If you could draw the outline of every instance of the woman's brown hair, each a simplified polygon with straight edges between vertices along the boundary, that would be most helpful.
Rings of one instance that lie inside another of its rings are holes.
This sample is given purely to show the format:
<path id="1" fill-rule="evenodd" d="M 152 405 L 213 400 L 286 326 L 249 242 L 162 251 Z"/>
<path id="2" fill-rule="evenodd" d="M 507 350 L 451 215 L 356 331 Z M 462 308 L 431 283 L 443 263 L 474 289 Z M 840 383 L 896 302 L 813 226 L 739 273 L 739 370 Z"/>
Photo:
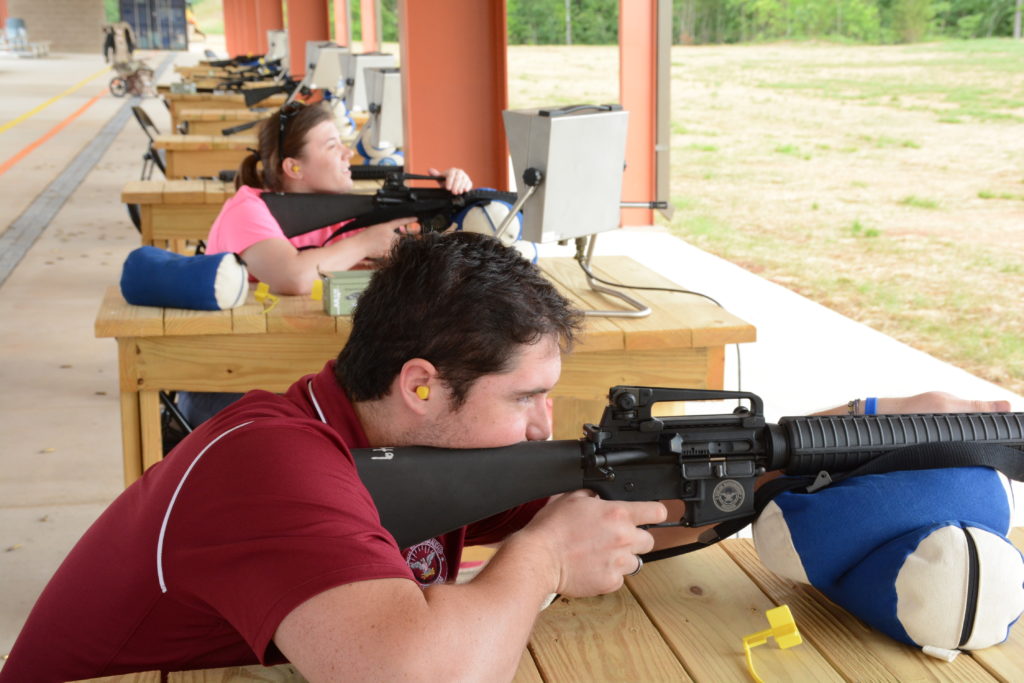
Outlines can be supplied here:
<path id="1" fill-rule="evenodd" d="M 284 106 L 262 122 L 258 135 L 258 150 L 254 151 L 243 160 L 236 175 L 235 182 L 236 189 L 243 185 L 278 192 L 283 190 L 281 175 L 281 159 L 300 156 L 309 131 L 322 122 L 333 120 L 333 112 L 321 103 L 309 105 L 293 102 Z"/>

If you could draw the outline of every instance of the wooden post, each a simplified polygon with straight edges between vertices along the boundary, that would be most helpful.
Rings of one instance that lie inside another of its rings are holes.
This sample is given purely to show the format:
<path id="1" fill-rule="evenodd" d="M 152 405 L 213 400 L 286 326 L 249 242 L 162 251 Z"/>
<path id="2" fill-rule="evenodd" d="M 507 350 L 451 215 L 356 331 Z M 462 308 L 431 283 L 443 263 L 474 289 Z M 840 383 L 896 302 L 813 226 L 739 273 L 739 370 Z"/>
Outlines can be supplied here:
<path id="1" fill-rule="evenodd" d="M 505 0 L 399 0 L 399 17 L 405 148 L 405 165 L 409 171 L 421 173 L 432 167 L 443 169 L 452 165 L 466 169 L 477 187 L 508 188 L 508 154 L 501 112 L 507 108 L 507 28 Z"/>
<path id="2" fill-rule="evenodd" d="M 258 54 L 266 54 L 269 48 L 267 32 L 271 30 L 280 30 L 284 28 L 283 14 L 281 0 L 256 0 L 255 17 L 256 44 Z"/>
<path id="3" fill-rule="evenodd" d="M 350 47 L 352 42 L 351 23 L 351 9 L 349 0 L 333 0 L 334 12 L 334 42 L 343 47 Z"/>
<path id="4" fill-rule="evenodd" d="M 655 196 L 655 177 L 654 154 L 656 122 L 655 102 L 657 85 L 656 62 L 657 0 L 620 0 L 619 17 L 620 78 L 620 98 L 623 108 L 629 112 L 629 129 L 627 138 L 626 165 L 623 181 L 623 201 L 648 201 Z M 623 209 L 622 214 L 622 225 L 650 225 L 653 221 L 653 212 L 649 209 Z"/>
<path id="5" fill-rule="evenodd" d="M 296 78 L 304 77 L 307 66 L 305 62 L 305 50 L 307 41 L 329 41 L 329 34 L 327 0 L 304 0 L 300 2 L 289 2 L 287 7 L 288 27 L 288 38 L 290 57 L 289 74 Z"/>
<path id="6" fill-rule="evenodd" d="M 380 50 L 381 39 L 380 12 L 379 0 L 360 0 L 361 42 L 363 52 L 374 52 Z"/>

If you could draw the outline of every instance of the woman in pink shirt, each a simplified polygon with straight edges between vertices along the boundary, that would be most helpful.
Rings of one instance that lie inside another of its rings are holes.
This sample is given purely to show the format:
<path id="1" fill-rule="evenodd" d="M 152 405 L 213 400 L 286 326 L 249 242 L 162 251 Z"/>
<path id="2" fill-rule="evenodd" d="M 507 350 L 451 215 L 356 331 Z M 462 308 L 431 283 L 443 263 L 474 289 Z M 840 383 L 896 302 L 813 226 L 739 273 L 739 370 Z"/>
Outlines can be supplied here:
<path id="1" fill-rule="evenodd" d="M 290 238 L 286 236 L 260 196 L 265 191 L 296 193 L 347 193 L 353 188 L 349 161 L 354 152 L 342 142 L 331 111 L 323 105 L 304 105 L 294 101 L 272 115 L 260 126 L 259 149 L 243 160 L 236 178 L 237 194 L 227 201 L 212 226 L 207 242 L 207 253 L 236 252 L 242 257 L 254 278 L 267 284 L 272 292 L 282 294 L 309 294 L 318 271 L 347 270 L 364 260 L 384 256 L 401 232 L 416 230 L 413 217 L 399 219 L 342 234 L 325 244 L 332 234 L 343 222 Z M 469 176 L 461 169 L 451 168 L 443 173 L 431 168 L 431 174 L 445 177 L 445 187 L 457 195 L 473 188 Z"/>
<path id="2" fill-rule="evenodd" d="M 243 161 L 236 177 L 237 193 L 224 204 L 209 233 L 206 250 L 209 254 L 232 252 L 239 254 L 246 264 L 251 277 L 267 284 L 273 294 L 304 295 L 310 293 L 318 271 L 346 270 L 366 260 L 384 256 L 401 233 L 418 231 L 413 217 L 399 219 L 330 237 L 345 221 L 300 235 L 287 237 L 261 197 L 264 192 L 313 193 L 346 193 L 353 189 L 349 161 L 354 152 L 342 142 L 331 110 L 320 104 L 308 105 L 292 102 L 273 114 L 260 126 L 257 149 Z M 242 394 L 214 392 L 177 392 L 178 408 L 193 428 L 239 398 Z M 455 194 L 461 194 L 473 188 L 466 171 L 452 167 L 443 173 L 431 168 L 430 173 L 445 178 L 444 187 Z M 178 440 L 169 435 L 165 442 L 165 450 Z"/>

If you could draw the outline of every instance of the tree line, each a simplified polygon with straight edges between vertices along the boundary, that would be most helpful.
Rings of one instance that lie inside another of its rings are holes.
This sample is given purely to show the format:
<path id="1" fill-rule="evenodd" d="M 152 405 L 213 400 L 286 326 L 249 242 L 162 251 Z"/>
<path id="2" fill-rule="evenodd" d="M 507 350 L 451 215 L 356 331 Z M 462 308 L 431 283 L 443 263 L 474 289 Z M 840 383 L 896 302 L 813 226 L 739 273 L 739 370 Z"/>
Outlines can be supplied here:
<path id="1" fill-rule="evenodd" d="M 673 42 L 677 44 L 699 44 L 824 38 L 876 43 L 914 42 L 926 39 L 946 37 L 963 39 L 1014 35 L 1014 14 L 1021 11 L 1021 0 L 672 0 Z M 617 42 L 619 0 L 507 0 L 509 44 L 607 44 Z"/>

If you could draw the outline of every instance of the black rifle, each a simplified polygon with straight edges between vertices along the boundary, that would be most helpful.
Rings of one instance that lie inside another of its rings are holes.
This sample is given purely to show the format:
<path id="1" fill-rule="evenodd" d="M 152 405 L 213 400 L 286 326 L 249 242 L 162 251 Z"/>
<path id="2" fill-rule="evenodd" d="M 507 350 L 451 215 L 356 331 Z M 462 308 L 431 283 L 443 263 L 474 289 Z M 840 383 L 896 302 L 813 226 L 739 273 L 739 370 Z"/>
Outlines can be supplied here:
<path id="1" fill-rule="evenodd" d="M 415 217 L 424 231 L 442 231 L 450 227 L 456 214 L 467 207 L 487 204 L 493 200 L 501 200 L 513 205 L 517 199 L 515 193 L 486 189 L 472 190 L 458 196 L 441 187 L 410 187 L 403 183 L 405 179 L 431 180 L 444 183 L 443 177 L 408 174 L 396 171 L 394 167 L 367 167 L 359 176 L 363 178 L 372 177 L 374 168 L 380 169 L 378 177 L 384 177 L 384 185 L 373 195 L 347 194 L 280 193 L 263 193 L 262 198 L 288 238 L 303 234 L 352 218 L 328 239 L 349 230 L 378 224 L 405 217 Z"/>
<path id="2" fill-rule="evenodd" d="M 698 547 L 740 530 L 755 517 L 754 481 L 768 471 L 780 470 L 789 475 L 808 475 L 806 485 L 826 471 L 834 476 L 885 461 L 882 454 L 911 454 L 883 471 L 985 464 L 997 468 L 1016 480 L 1024 477 L 1024 413 L 997 413 L 783 417 L 778 424 L 765 423 L 761 398 L 751 393 L 621 386 L 613 387 L 599 425 L 587 424 L 580 440 L 526 442 L 502 448 L 453 450 L 422 447 L 391 447 L 353 450 L 359 473 L 374 500 L 386 528 L 404 548 L 527 502 L 586 487 L 606 499 L 635 501 L 679 499 L 687 503 L 684 517 L 668 526 L 723 525 Z M 654 417 L 651 408 L 658 402 L 719 400 L 744 399 L 751 404 L 730 414 Z M 976 450 L 974 441 L 984 444 L 986 460 L 980 463 L 961 454 L 951 460 L 937 456 L 935 450 Z"/>

